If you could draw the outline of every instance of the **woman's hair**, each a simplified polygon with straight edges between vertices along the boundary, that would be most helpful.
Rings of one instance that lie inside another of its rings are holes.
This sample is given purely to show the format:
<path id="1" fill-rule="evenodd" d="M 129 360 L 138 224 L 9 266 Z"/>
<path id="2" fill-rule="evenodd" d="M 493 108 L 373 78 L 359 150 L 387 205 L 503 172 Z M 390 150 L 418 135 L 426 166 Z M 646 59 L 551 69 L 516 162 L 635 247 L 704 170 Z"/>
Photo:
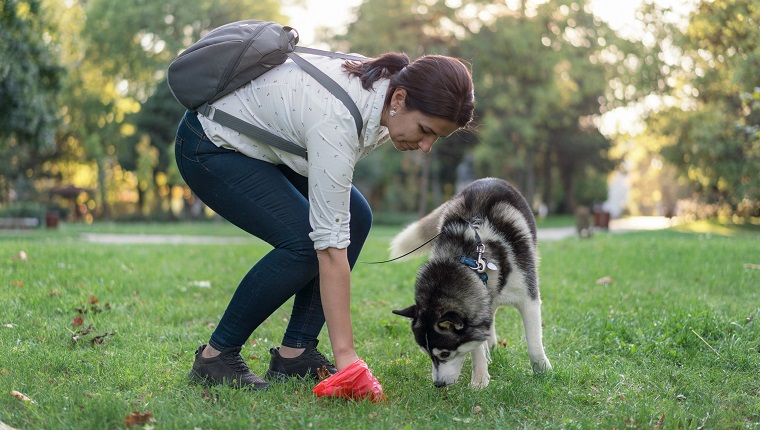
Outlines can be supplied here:
<path id="1" fill-rule="evenodd" d="M 348 61 L 342 65 L 348 73 L 360 78 L 363 88 L 369 90 L 377 79 L 388 78 L 390 83 L 385 102 L 386 107 L 391 103 L 390 95 L 398 88 L 404 88 L 407 92 L 405 100 L 405 107 L 410 110 L 452 121 L 460 127 L 465 127 L 472 121 L 475 104 L 472 77 L 466 65 L 456 58 L 438 55 L 426 55 L 411 63 L 407 55 L 402 53 L 386 53 L 377 58 L 361 62 L 355 61 Z"/>

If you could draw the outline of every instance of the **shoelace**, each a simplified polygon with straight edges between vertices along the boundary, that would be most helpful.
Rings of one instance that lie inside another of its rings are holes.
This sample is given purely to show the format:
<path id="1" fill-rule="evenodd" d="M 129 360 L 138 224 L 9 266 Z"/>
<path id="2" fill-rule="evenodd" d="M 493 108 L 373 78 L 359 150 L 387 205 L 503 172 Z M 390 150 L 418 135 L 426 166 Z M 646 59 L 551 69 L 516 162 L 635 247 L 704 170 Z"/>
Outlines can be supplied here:
<path id="1" fill-rule="evenodd" d="M 314 360 L 321 365 L 331 365 L 331 364 L 322 353 L 321 353 L 315 348 L 304 352 L 305 357 L 303 358 L 309 358 Z"/>
<path id="2" fill-rule="evenodd" d="M 237 372 L 241 373 L 245 373 L 249 372 L 249 369 L 239 353 L 240 352 L 234 351 L 224 356 L 224 361 L 229 365 Z"/>

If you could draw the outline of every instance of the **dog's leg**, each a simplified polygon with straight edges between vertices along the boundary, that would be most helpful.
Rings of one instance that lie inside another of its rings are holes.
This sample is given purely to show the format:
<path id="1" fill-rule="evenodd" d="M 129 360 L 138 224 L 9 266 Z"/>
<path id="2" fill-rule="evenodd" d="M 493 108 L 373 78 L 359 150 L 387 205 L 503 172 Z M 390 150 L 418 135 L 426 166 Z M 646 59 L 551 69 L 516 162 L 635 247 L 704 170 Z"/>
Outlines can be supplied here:
<path id="1" fill-rule="evenodd" d="M 487 345 L 489 349 L 491 349 L 496 345 L 497 339 L 495 327 L 495 320 L 496 322 L 495 312 L 494 315 L 491 326 L 489 335 L 486 341 L 487 341 Z"/>
<path id="2" fill-rule="evenodd" d="M 487 342 L 484 342 L 471 352 L 472 364 L 472 372 L 471 385 L 475 388 L 481 389 L 487 387 L 490 381 L 490 376 L 488 372 L 488 347 Z"/>
<path id="3" fill-rule="evenodd" d="M 551 365 L 545 354 L 542 342 L 542 325 L 541 316 L 540 299 L 533 300 L 529 299 L 518 308 L 522 317 L 523 323 L 525 328 L 528 353 L 534 373 L 541 373 L 551 370 Z"/>

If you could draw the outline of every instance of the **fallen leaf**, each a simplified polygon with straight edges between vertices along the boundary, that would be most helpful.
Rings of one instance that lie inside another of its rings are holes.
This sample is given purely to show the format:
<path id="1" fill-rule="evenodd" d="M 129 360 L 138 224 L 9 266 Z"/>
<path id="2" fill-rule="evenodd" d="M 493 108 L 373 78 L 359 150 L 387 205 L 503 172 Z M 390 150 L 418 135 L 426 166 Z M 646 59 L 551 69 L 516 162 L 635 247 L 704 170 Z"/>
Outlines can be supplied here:
<path id="1" fill-rule="evenodd" d="M 11 285 L 15 287 L 22 287 L 24 286 L 24 282 L 22 281 L 11 281 Z"/>
<path id="2" fill-rule="evenodd" d="M 91 295 L 88 301 L 89 304 L 95 304 L 99 302 L 99 298 L 98 300 L 94 295 Z"/>
<path id="3" fill-rule="evenodd" d="M 331 374 L 328 370 L 325 364 L 319 369 L 317 369 L 317 374 L 320 381 L 324 380 L 331 376 Z"/>
<path id="4" fill-rule="evenodd" d="M 113 335 L 113 333 L 104 333 L 103 335 L 99 335 L 94 337 L 90 341 L 93 345 L 98 344 L 103 344 L 104 340 L 108 337 Z"/>
<path id="5" fill-rule="evenodd" d="M 60 296 L 61 294 L 56 288 L 49 293 L 50 298 L 51 297 Z"/>
<path id="6" fill-rule="evenodd" d="M 663 413 L 659 418 L 657 423 L 653 426 L 656 428 L 660 428 L 663 426 L 665 417 L 665 413 Z"/>
<path id="7" fill-rule="evenodd" d="M 24 394 L 15 390 L 10 391 L 10 395 L 14 397 L 20 401 L 26 402 L 34 404 L 35 402 L 30 398 Z"/>
<path id="8" fill-rule="evenodd" d="M 0 370 L 0 375 L 6 376 L 10 375 L 10 372 L 6 369 L 4 368 Z"/>
<path id="9" fill-rule="evenodd" d="M 76 331 L 77 334 L 82 335 L 86 335 L 94 331 L 95 331 L 95 329 L 93 325 L 91 324 L 87 326 L 89 327 L 83 328 L 81 328 Z"/>
<path id="10" fill-rule="evenodd" d="M 6 323 L 5 325 L 4 323 L 4 327 L 8 328 L 12 328 L 16 327 L 14 325 L 10 323 Z"/>
<path id="11" fill-rule="evenodd" d="M 760 264 L 754 264 L 746 263 L 748 264 L 744 264 L 744 268 L 748 269 L 759 270 L 760 270 Z"/>
<path id="12" fill-rule="evenodd" d="M 141 413 L 135 410 L 133 413 L 125 417 L 124 423 L 126 427 L 144 426 L 145 424 L 155 422 L 153 418 L 153 414 L 150 412 Z"/>
<path id="13" fill-rule="evenodd" d="M 28 256 L 26 252 L 22 250 L 20 252 L 11 258 L 14 260 L 26 261 L 28 260 Z"/>
<path id="14" fill-rule="evenodd" d="M 614 284 L 615 282 L 615 280 L 608 276 L 606 276 L 596 280 L 596 284 L 599 285 Z"/>
<path id="15" fill-rule="evenodd" d="M 71 326 L 76 327 L 81 326 L 83 323 L 84 322 L 81 314 L 79 314 L 72 320 L 71 325 Z"/>

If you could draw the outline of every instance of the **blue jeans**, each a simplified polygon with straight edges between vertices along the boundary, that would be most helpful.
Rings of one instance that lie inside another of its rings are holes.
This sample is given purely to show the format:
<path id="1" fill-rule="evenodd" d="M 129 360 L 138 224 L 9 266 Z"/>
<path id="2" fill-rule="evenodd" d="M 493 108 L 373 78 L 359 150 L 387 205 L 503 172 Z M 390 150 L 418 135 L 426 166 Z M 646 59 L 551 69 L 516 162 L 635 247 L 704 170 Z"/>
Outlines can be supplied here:
<path id="1" fill-rule="evenodd" d="M 221 320 L 212 334 L 209 344 L 217 350 L 244 344 L 256 328 L 291 297 L 295 296 L 291 316 L 282 342 L 283 346 L 302 348 L 318 336 L 325 322 L 320 296 L 317 255 L 309 235 L 311 229 L 309 221 L 308 179 L 283 165 L 277 165 L 254 159 L 232 150 L 217 147 L 205 135 L 195 113 L 187 112 L 180 124 L 176 135 L 175 156 L 181 175 L 197 197 L 222 217 L 252 235 L 269 243 L 274 248 L 254 265 L 240 282 Z M 372 221 L 371 210 L 363 195 L 353 186 L 350 201 L 351 222 L 350 227 L 351 243 L 347 250 L 349 265 L 353 268 L 370 229 Z"/>

